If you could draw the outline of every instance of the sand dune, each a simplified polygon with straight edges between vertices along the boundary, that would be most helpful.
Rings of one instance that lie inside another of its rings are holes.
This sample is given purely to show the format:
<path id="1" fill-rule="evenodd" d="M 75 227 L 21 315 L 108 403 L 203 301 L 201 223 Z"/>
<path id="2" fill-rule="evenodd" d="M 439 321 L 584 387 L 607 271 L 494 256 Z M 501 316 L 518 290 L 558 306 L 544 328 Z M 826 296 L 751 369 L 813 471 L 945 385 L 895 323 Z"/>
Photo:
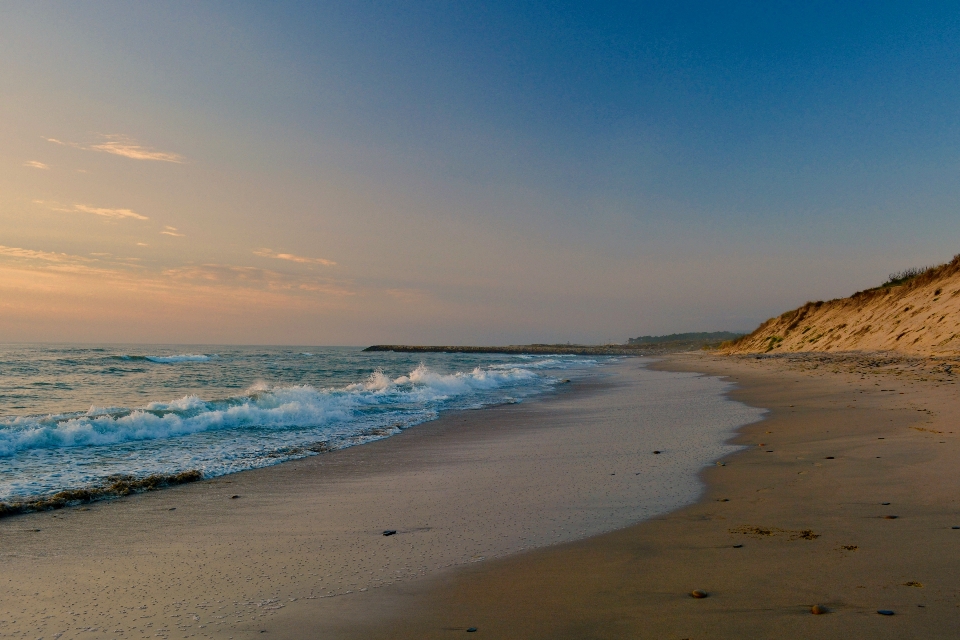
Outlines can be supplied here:
<path id="1" fill-rule="evenodd" d="M 722 351 L 729 353 L 775 353 L 817 351 L 894 351 L 906 354 L 930 356 L 935 355 L 951 356 L 960 353 L 960 254 L 950 262 L 929 270 L 904 284 L 867 290 L 845 298 L 822 302 L 811 302 L 765 322 L 752 333 L 722 347 Z"/>

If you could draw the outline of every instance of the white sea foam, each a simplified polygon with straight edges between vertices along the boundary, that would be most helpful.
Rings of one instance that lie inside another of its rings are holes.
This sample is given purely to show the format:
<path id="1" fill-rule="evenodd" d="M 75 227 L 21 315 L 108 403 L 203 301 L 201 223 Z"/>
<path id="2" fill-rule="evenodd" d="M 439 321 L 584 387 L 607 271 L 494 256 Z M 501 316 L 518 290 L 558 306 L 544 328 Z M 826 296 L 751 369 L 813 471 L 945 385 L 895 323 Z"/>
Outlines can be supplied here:
<path id="1" fill-rule="evenodd" d="M 185 362 L 208 362 L 213 356 L 201 354 L 179 354 L 181 355 L 165 356 L 145 356 L 146 360 L 156 363 L 167 364 Z"/>
<path id="2" fill-rule="evenodd" d="M 366 381 L 338 389 L 318 389 L 308 385 L 272 387 L 262 382 L 251 386 L 245 394 L 219 401 L 206 401 L 193 394 L 165 402 L 153 402 L 137 409 L 93 408 L 82 414 L 14 417 L 0 421 L 0 458 L 31 450 L 106 445 L 180 437 L 199 433 L 249 428 L 280 430 L 288 428 L 320 427 L 347 422 L 372 408 L 387 410 L 396 407 L 424 407 L 448 400 L 502 387 L 519 385 L 538 377 L 536 373 L 523 368 L 487 369 L 476 368 L 469 372 L 438 374 L 421 364 L 407 375 L 392 380 L 378 369 Z M 481 406 L 487 403 L 479 398 L 468 406 Z"/>

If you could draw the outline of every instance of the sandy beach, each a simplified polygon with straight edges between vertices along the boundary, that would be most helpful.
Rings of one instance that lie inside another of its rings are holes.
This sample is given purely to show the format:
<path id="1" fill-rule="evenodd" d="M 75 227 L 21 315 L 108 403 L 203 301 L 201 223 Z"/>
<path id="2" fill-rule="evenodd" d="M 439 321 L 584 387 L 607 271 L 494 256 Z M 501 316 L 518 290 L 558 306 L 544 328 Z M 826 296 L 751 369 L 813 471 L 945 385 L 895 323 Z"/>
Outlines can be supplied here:
<path id="1" fill-rule="evenodd" d="M 401 614 L 406 604 L 391 595 L 462 567 L 529 549 L 591 537 L 671 510 L 696 499 L 701 490 L 695 476 L 699 467 L 735 449 L 723 443 L 738 425 L 758 418 L 760 413 L 723 398 L 724 382 L 692 374 L 651 372 L 636 358 L 580 376 L 539 399 L 475 411 L 454 412 L 385 440 L 288 463 L 125 499 L 1 519 L 3 597 L 0 601 L 0 633 L 7 637 L 101 638 L 106 637 L 252 637 L 262 632 L 295 639 L 309 629 L 326 638 L 353 633 L 373 620 Z"/>
<path id="2" fill-rule="evenodd" d="M 771 409 L 765 420 L 740 427 L 726 458 L 699 474 L 705 489 L 697 503 L 671 511 L 677 497 L 664 494 L 661 509 L 636 509 L 649 490 L 635 471 L 659 459 L 648 448 L 650 436 L 623 428 L 642 407 L 633 378 L 651 374 L 634 358 L 541 400 L 446 416 L 387 440 L 270 468 L 87 507 L 15 517 L 0 521 L 3 569 L 0 632 L 6 637 L 104 638 L 189 637 L 447 638 L 473 629 L 491 638 L 953 637 L 960 618 L 960 596 L 953 581 L 960 566 L 960 481 L 954 472 L 960 451 L 954 429 L 958 407 L 951 375 L 929 360 L 856 356 L 765 358 L 686 354 L 660 360 L 653 368 L 677 372 L 689 382 L 714 380 L 688 372 L 724 376 L 737 385 L 729 395 L 741 403 Z M 680 424 L 663 424 L 665 453 L 695 444 Z M 828 615 L 811 615 L 814 603 L 827 607 Z M 688 594 L 702 588 L 710 597 L 698 600 Z M 694 413 L 681 416 L 681 422 L 706 419 Z"/>
<path id="3" fill-rule="evenodd" d="M 403 615 L 363 628 L 350 638 L 442 638 L 468 625 L 496 638 L 953 638 L 960 623 L 960 598 L 955 581 L 960 561 L 960 482 L 955 472 L 960 451 L 954 431 L 959 407 L 953 380 L 936 361 L 895 357 L 825 356 L 768 359 L 681 355 L 662 360 L 658 367 L 723 375 L 738 383 L 732 398 L 772 409 L 766 421 L 743 427 L 734 441 L 749 447 L 701 474 L 708 490 L 698 504 L 611 534 L 479 565 L 394 594 L 405 602 Z M 697 600 L 688 595 L 693 589 L 707 590 L 709 597 Z M 814 604 L 825 606 L 829 614 L 811 615 Z"/>

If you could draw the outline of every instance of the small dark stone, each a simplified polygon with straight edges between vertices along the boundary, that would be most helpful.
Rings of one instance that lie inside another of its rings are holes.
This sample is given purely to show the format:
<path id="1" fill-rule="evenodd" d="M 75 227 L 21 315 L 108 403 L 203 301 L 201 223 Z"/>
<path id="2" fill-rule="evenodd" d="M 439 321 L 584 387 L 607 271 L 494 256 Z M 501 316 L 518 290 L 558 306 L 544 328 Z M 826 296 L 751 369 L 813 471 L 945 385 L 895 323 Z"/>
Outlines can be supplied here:
<path id="1" fill-rule="evenodd" d="M 882 502 L 881 505 L 883 506 L 887 506 L 891 504 L 890 502 Z"/>
<path id="2" fill-rule="evenodd" d="M 817 604 L 811 607 L 811 613 L 815 615 L 821 615 L 829 613 L 829 609 L 823 605 Z"/>
<path id="3" fill-rule="evenodd" d="M 653 454 L 661 454 L 661 451 L 657 450 L 655 450 L 654 449 Z"/>
<path id="4" fill-rule="evenodd" d="M 233 495 L 232 494 L 231 499 L 237 499 L 241 497 L 240 495 Z"/>
<path id="5" fill-rule="evenodd" d="M 727 502 L 730 500 L 727 498 L 721 498 L 716 501 L 723 502 Z"/>
<path id="6" fill-rule="evenodd" d="M 176 507 L 172 507 L 172 508 L 167 509 L 170 511 L 176 510 Z"/>
<path id="7" fill-rule="evenodd" d="M 896 519 L 899 517 L 896 515 L 887 515 L 882 517 L 885 519 Z"/>
<path id="8" fill-rule="evenodd" d="M 392 536 L 398 533 L 397 532 L 396 530 L 384 530 L 382 534 L 384 536 Z"/>
<path id="9" fill-rule="evenodd" d="M 828 456 L 824 459 L 835 459 L 835 457 L 833 456 Z"/>
<path id="10" fill-rule="evenodd" d="M 960 530 L 960 526 L 952 526 L 951 528 L 955 530 Z"/>
<path id="11" fill-rule="evenodd" d="M 477 632 L 477 628 L 475 627 L 470 627 L 465 630 L 470 633 L 475 632 Z"/>
<path id="12" fill-rule="evenodd" d="M 882 609 L 877 611 L 877 613 L 881 615 L 890 616 L 895 615 L 895 611 Z"/>
<path id="13" fill-rule="evenodd" d="M 733 548 L 742 548 L 743 546 L 743 544 L 737 544 L 733 545 Z"/>
<path id="14" fill-rule="evenodd" d="M 698 589 L 694 589 L 690 594 L 693 598 L 700 599 L 707 598 L 709 594 L 704 590 Z"/>

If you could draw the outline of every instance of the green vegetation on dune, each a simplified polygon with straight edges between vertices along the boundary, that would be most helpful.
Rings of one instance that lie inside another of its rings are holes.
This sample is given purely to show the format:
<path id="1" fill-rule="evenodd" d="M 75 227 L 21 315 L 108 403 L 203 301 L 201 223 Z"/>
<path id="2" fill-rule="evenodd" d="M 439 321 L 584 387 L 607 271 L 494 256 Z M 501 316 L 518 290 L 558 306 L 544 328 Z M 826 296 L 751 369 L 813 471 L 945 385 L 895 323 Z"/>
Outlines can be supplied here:
<path id="1" fill-rule="evenodd" d="M 882 284 L 879 288 L 885 288 L 902 285 L 936 268 L 935 266 L 927 266 L 929 267 L 911 268 L 905 269 L 901 271 L 889 274 L 887 281 Z"/>

